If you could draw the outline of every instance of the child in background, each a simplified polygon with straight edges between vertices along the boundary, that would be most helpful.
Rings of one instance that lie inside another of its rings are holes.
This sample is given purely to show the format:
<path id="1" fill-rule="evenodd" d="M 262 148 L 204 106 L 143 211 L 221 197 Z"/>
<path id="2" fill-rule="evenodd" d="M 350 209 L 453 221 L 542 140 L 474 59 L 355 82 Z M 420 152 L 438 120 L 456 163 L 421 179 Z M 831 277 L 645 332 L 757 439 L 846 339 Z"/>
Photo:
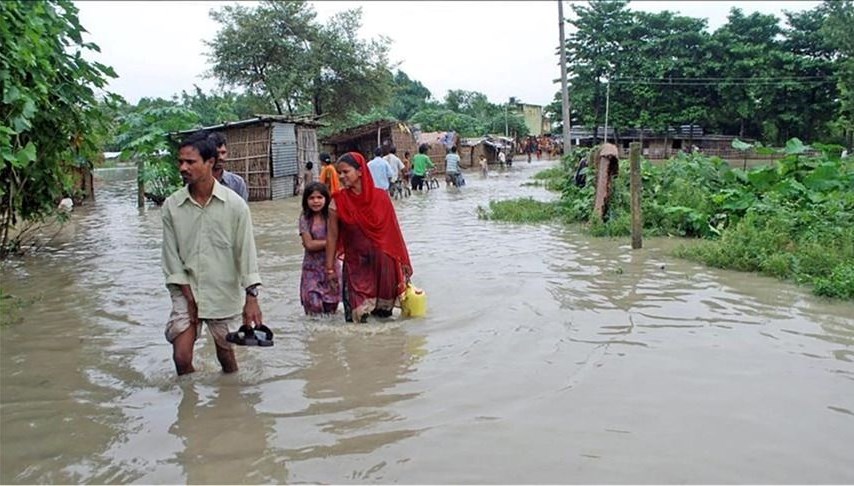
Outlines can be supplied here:
<path id="1" fill-rule="evenodd" d="M 300 300 L 307 315 L 332 314 L 336 312 L 340 298 L 339 292 L 329 284 L 330 280 L 325 274 L 325 255 L 327 240 L 327 227 L 328 209 L 331 199 L 330 193 L 326 185 L 319 182 L 312 182 L 306 186 L 303 192 L 302 203 L 303 211 L 299 219 L 299 231 L 305 251 L 302 267 L 302 274 L 300 286 Z M 341 271 L 340 263 L 337 263 L 334 278 L 340 281 Z"/>
<path id="2" fill-rule="evenodd" d="M 488 177 L 488 163 L 486 157 L 483 155 L 481 155 L 479 161 L 479 162 L 481 173 L 484 178 Z"/>
<path id="3" fill-rule="evenodd" d="M 313 162 L 309 161 L 305 164 L 302 178 L 302 182 L 301 186 L 303 190 L 311 183 L 313 182 Z"/>
<path id="4" fill-rule="evenodd" d="M 404 183 L 404 186 L 411 188 L 410 180 L 411 176 L 411 172 L 412 166 L 410 158 L 410 151 L 405 151 L 403 160 L 404 168 L 401 174 L 401 179 Z"/>

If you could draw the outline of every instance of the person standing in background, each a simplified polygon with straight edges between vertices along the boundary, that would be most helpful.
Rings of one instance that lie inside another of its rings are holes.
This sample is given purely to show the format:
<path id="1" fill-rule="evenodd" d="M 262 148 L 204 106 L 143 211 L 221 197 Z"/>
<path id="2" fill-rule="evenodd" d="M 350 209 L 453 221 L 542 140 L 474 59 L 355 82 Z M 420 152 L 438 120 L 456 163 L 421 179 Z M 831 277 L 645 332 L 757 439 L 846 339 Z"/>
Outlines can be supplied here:
<path id="1" fill-rule="evenodd" d="M 386 160 L 382 158 L 382 150 L 379 146 L 374 149 L 374 157 L 367 165 L 367 167 L 371 173 L 375 187 L 388 191 L 392 178 L 392 170 Z"/>
<path id="2" fill-rule="evenodd" d="M 388 149 L 388 153 L 385 158 L 389 165 L 391 169 L 392 175 L 392 182 L 396 182 L 402 179 L 402 174 L 404 169 L 404 165 L 400 158 L 396 157 L 396 146 L 392 145 Z"/>
<path id="3" fill-rule="evenodd" d="M 403 159 L 404 167 L 402 175 L 402 179 L 407 186 L 411 187 L 411 182 L 412 164 L 410 156 L 410 152 L 406 151 L 405 150 Z"/>
<path id="4" fill-rule="evenodd" d="M 445 157 L 446 164 L 445 175 L 446 188 L 453 184 L 456 188 L 461 186 L 460 158 L 457 152 L 456 146 L 452 146 L 449 153 Z"/>
<path id="5" fill-rule="evenodd" d="M 228 157 L 228 153 L 226 137 L 221 132 L 214 132 L 209 135 L 209 139 L 216 145 L 217 159 L 213 169 L 213 175 L 219 183 L 235 192 L 248 202 L 249 196 L 247 186 L 244 179 L 240 176 L 224 169 L 224 164 Z"/>
<path id="6" fill-rule="evenodd" d="M 322 153 L 318 156 L 322 165 L 319 176 L 319 181 L 327 186 L 327 187 L 332 195 L 340 189 L 340 179 L 331 157 L 329 153 Z"/>
<path id="7" fill-rule="evenodd" d="M 423 182 L 428 170 L 434 167 L 432 160 L 426 154 L 429 148 L 429 147 L 426 143 L 419 146 L 419 153 L 414 156 L 412 162 L 412 189 L 423 190 Z"/>

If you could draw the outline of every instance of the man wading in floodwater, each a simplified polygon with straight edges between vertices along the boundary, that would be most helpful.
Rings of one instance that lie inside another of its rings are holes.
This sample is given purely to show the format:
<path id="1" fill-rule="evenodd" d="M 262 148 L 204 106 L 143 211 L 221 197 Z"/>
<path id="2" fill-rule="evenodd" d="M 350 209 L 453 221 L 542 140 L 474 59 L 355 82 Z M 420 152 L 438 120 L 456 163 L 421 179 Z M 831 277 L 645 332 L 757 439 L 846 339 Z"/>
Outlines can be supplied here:
<path id="1" fill-rule="evenodd" d="M 262 324 L 262 315 L 257 299 L 260 282 L 252 223 L 248 205 L 238 194 L 218 183 L 211 172 L 217 159 L 216 147 L 204 132 L 189 136 L 179 147 L 178 167 L 186 186 L 169 196 L 161 207 L 163 227 L 162 265 L 173 306 L 164 334 L 173 347 L 173 358 L 178 375 L 193 373 L 193 346 L 200 333 L 202 322 L 206 323 L 215 343 L 217 357 L 225 373 L 235 372 L 238 368 L 232 345 L 226 338 L 228 331 L 236 331 L 242 323 L 250 326 Z"/>

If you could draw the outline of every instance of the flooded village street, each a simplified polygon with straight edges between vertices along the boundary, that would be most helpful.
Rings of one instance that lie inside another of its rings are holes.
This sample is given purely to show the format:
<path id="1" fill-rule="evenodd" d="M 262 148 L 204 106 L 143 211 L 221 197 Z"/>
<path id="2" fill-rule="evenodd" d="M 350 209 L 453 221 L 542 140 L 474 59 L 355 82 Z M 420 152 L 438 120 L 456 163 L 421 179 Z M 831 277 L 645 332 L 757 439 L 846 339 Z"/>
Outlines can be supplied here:
<path id="1" fill-rule="evenodd" d="M 135 173 L 99 173 L 96 203 L 76 209 L 52 251 L 8 262 L 0 270 L 4 291 L 33 302 L 22 310 L 22 321 L 0 328 L 0 483 L 688 483 L 854 483 L 854 304 L 815 298 L 807 289 L 756 275 L 712 269 L 667 255 L 678 240 L 647 239 L 643 250 L 630 251 L 629 239 L 591 238 L 579 229 L 558 224 L 520 225 L 478 220 L 476 207 L 495 200 L 529 195 L 541 199 L 556 197 L 539 187 L 521 185 L 553 161 L 534 161 L 482 179 L 472 172 L 461 192 L 438 189 L 394 202 L 415 270 L 413 282 L 428 293 L 428 317 L 348 325 L 340 314 L 334 319 L 306 319 L 298 299 L 303 252 L 296 229 L 300 198 L 251 203 L 263 286 L 260 301 L 268 325 L 276 332 L 275 347 L 238 349 L 239 374 L 221 374 L 207 330 L 196 347 L 197 373 L 177 379 L 163 330 L 171 306 L 160 267 L 161 220 L 158 208 L 136 209 Z"/>

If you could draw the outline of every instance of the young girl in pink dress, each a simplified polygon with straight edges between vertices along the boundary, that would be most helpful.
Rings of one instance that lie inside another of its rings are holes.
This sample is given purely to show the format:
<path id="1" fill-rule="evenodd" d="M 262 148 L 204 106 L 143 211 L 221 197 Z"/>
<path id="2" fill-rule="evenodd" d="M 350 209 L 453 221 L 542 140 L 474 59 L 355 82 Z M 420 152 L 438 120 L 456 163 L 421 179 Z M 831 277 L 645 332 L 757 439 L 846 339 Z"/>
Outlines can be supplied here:
<path id="1" fill-rule="evenodd" d="M 307 315 L 331 314 L 336 312 L 340 299 L 340 286 L 334 287 L 325 274 L 325 256 L 327 241 L 327 227 L 328 209 L 331 199 L 329 191 L 325 184 L 317 182 L 307 184 L 303 193 L 302 202 L 303 211 L 299 219 L 299 232 L 305 249 L 302 270 L 300 289 L 300 300 Z M 336 279 L 340 279 L 340 263 L 336 267 Z"/>

